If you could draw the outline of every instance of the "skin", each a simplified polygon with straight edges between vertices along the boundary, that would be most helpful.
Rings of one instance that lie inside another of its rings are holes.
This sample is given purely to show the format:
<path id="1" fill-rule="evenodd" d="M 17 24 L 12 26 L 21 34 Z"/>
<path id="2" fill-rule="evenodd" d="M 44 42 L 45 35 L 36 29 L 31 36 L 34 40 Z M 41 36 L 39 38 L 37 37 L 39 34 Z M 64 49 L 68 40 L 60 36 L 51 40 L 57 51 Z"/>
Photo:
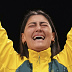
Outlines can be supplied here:
<path id="1" fill-rule="evenodd" d="M 47 19 L 42 15 L 33 15 L 32 17 L 31 15 L 27 22 L 25 28 L 24 33 L 22 33 L 22 42 L 24 43 L 26 41 L 28 48 L 34 50 L 38 52 L 45 50 L 50 47 L 51 41 L 54 41 L 55 34 L 53 32 L 52 34 L 52 29 Z M 33 40 L 34 35 L 35 36 L 43 36 L 46 38 L 43 40 L 41 39 L 37 40 Z"/>

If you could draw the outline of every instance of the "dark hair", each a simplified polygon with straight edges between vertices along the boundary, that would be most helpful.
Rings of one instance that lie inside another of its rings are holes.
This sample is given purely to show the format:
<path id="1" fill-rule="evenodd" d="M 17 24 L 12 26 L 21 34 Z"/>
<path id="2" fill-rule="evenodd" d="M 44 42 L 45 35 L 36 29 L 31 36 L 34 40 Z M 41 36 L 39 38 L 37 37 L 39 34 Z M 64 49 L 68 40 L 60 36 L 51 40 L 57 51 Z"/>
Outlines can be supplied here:
<path id="1" fill-rule="evenodd" d="M 22 41 L 21 36 L 22 38 L 21 33 L 24 33 L 24 30 L 27 22 L 30 16 L 35 15 L 42 15 L 48 20 L 50 25 L 52 29 L 52 32 L 55 32 L 55 42 L 51 42 L 51 60 L 53 57 L 54 56 L 60 52 L 60 45 L 59 45 L 57 33 L 53 23 L 49 15 L 44 12 L 41 10 L 36 10 L 32 11 L 29 11 L 27 15 L 26 14 L 22 23 L 20 34 L 20 46 L 19 53 L 22 59 L 23 59 L 23 56 L 26 56 L 28 58 L 29 57 L 28 48 L 26 43 L 23 44 Z"/>

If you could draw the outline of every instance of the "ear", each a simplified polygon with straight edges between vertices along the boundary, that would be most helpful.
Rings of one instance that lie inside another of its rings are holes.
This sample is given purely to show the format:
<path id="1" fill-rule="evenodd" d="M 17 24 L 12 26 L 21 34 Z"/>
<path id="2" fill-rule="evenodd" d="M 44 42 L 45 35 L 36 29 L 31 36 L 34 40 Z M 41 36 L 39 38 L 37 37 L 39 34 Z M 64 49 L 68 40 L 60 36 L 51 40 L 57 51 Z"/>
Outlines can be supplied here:
<path id="1" fill-rule="evenodd" d="M 51 41 L 55 41 L 55 32 L 52 32 L 52 36 Z"/>
<path id="2" fill-rule="evenodd" d="M 24 45 L 25 40 L 26 42 L 25 34 L 23 32 L 21 35 L 22 42 Z"/>

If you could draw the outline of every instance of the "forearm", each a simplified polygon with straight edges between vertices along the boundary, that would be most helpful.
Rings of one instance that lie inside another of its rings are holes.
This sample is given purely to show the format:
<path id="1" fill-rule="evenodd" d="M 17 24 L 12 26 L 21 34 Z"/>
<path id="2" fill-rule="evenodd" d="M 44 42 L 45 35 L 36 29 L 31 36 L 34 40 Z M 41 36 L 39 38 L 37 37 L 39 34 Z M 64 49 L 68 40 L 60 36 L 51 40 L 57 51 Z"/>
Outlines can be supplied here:
<path id="1" fill-rule="evenodd" d="M 9 54 L 13 53 L 14 49 L 13 46 L 13 42 L 9 39 L 8 38 L 6 30 L 1 26 L 1 23 L 0 26 L 0 60 L 1 62 L 5 60 L 6 62 L 5 57 L 7 59 Z"/>
<path id="2" fill-rule="evenodd" d="M 66 55 L 67 60 L 68 58 L 69 64 L 70 65 L 72 65 L 72 28 L 71 28 L 67 35 L 67 38 L 66 43 L 64 47 L 64 51 L 63 51 Z"/>
<path id="3" fill-rule="evenodd" d="M 72 28 L 71 28 L 67 35 L 67 39 L 66 42 L 67 46 L 69 46 L 72 50 Z"/>

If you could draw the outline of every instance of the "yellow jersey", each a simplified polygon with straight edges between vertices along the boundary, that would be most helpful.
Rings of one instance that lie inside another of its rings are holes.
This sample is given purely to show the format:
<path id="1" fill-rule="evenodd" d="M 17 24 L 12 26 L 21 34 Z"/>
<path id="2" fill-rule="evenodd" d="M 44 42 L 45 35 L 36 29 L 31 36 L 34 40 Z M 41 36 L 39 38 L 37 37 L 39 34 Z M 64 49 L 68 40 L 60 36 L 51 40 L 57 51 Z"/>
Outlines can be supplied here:
<path id="1" fill-rule="evenodd" d="M 64 48 L 60 53 L 53 57 L 53 59 L 51 62 L 51 49 L 50 47 L 47 49 L 43 51 L 39 52 L 33 51 L 35 50 L 28 49 L 29 53 L 29 59 L 27 59 L 24 55 L 24 59 L 22 61 L 19 54 L 14 50 L 13 45 L 13 41 L 9 39 L 8 40 L 8 36 L 6 31 L 1 25 L 1 21 L 0 23 L 0 72 L 72 72 L 72 54 L 71 56 L 72 50 L 72 27 L 71 29 L 68 33 L 67 36 L 66 45 L 65 43 Z"/>

